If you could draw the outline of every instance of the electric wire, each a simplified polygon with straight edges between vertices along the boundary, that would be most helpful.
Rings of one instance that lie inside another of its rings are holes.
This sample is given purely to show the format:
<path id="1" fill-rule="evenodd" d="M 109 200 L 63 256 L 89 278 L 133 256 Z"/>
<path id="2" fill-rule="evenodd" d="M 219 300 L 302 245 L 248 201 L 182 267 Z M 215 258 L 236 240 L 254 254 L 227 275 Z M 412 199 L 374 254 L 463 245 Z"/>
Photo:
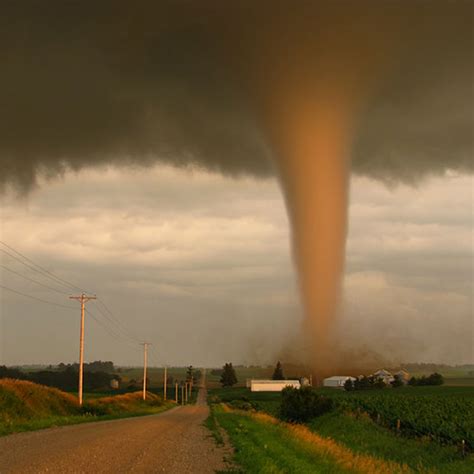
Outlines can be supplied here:
<path id="1" fill-rule="evenodd" d="M 109 335 L 119 342 L 123 342 L 127 344 L 135 349 L 139 351 L 138 345 L 124 338 L 124 336 L 117 332 L 109 326 L 94 313 L 86 308 L 85 312 L 92 317 L 92 319 L 96 321 Z"/>
<path id="2" fill-rule="evenodd" d="M 0 249 L 4 253 L 8 255 L 29 268 L 43 275 L 44 276 L 53 280 L 58 284 L 69 287 L 71 289 L 78 290 L 82 292 L 89 293 L 93 293 L 87 291 L 60 277 L 56 275 L 52 272 L 46 269 L 29 258 L 11 246 L 0 240 L 0 244 L 4 245 L 6 247 L 20 257 L 20 258 L 17 257 L 4 249 Z"/>
<path id="3" fill-rule="evenodd" d="M 105 314 L 97 304 L 94 307 L 107 319 L 116 326 L 118 331 L 122 333 L 126 337 L 135 343 L 140 343 L 140 339 L 134 336 L 133 334 L 122 322 L 107 306 L 99 297 L 93 302 L 98 303 L 102 305 L 102 307 L 106 310 L 108 314 Z"/>
<path id="4" fill-rule="evenodd" d="M 65 292 L 40 282 L 27 276 L 15 271 L 8 267 L 4 265 L 0 264 L 0 267 L 9 272 L 10 272 L 36 284 L 56 292 L 64 295 L 68 295 L 69 294 Z"/>
<path id="5" fill-rule="evenodd" d="M 52 302 L 51 301 L 36 297 L 5 286 L 0 284 L 0 288 L 22 296 L 48 304 L 64 308 L 71 310 L 75 310 L 76 308 L 58 303 Z"/>

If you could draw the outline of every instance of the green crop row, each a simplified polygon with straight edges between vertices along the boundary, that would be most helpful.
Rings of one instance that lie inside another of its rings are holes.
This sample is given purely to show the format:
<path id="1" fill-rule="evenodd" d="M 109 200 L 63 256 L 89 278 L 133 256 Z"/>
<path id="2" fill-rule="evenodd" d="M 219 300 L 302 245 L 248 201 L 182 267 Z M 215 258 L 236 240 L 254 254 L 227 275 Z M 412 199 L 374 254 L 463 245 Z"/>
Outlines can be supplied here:
<path id="1" fill-rule="evenodd" d="M 367 413 L 374 419 L 378 420 L 394 429 L 399 429 L 407 434 L 417 436 L 427 436 L 442 443 L 451 444 L 461 444 L 464 439 L 467 448 L 474 449 L 474 398 L 462 396 L 441 397 L 435 394 L 426 394 L 420 395 L 400 391 L 399 396 L 388 396 L 384 393 L 375 391 L 371 393 L 337 395 L 334 397 L 340 406 L 353 410 L 361 410 Z"/>

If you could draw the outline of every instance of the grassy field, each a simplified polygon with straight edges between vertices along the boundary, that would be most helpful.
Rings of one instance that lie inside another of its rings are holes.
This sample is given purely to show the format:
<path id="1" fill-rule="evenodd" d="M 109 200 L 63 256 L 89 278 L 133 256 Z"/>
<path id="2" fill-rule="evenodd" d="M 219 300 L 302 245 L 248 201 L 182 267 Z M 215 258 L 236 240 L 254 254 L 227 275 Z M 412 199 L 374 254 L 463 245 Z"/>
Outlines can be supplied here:
<path id="1" fill-rule="evenodd" d="M 54 426 L 117 418 L 128 416 L 135 416 L 158 413 L 172 407 L 174 403 L 164 403 L 159 396 L 149 393 L 146 401 L 142 400 L 140 392 L 89 399 L 81 408 L 78 404 L 76 398 L 71 394 L 52 388 L 25 381 L 6 379 L 0 379 L 0 435 L 8 434 L 21 431 L 27 431 Z"/>
<path id="2" fill-rule="evenodd" d="M 221 427 L 226 431 L 235 450 L 234 462 L 246 473 L 258 474 L 265 473 L 344 473 L 349 471 L 335 465 L 334 460 L 329 456 L 313 452 L 307 444 L 299 440 L 292 438 L 284 428 L 277 425 L 262 423 L 248 416 L 236 413 L 225 412 L 219 407 L 213 409 L 213 416 Z"/>
<path id="3" fill-rule="evenodd" d="M 350 411 L 345 404 L 338 405 L 337 409 L 315 419 L 306 425 L 310 431 L 327 439 L 331 439 L 348 449 L 355 454 L 364 455 L 400 465 L 405 465 L 413 472 L 427 471 L 445 473 L 474 473 L 474 457 L 472 453 L 463 457 L 458 445 L 442 445 L 426 436 L 418 437 L 402 436 L 397 432 L 377 423 L 364 412 Z M 209 391 L 209 402 L 217 406 L 221 401 L 236 410 L 227 422 L 225 415 L 217 413 L 217 420 L 228 432 L 231 439 L 240 454 L 235 459 L 249 472 L 243 459 L 247 455 L 257 456 L 239 438 L 238 423 L 251 424 L 257 421 L 242 421 L 242 408 L 251 414 L 255 410 L 278 416 L 281 395 L 277 393 L 250 392 L 247 388 L 238 388 L 215 389 Z M 415 397 L 424 401 L 428 409 L 434 399 L 440 403 L 452 400 L 474 400 L 474 389 L 467 387 L 409 387 L 397 390 L 388 389 L 378 394 L 388 401 L 394 400 L 409 401 Z M 353 400 L 357 395 L 333 389 L 320 389 L 319 391 L 338 400 Z M 362 399 L 368 400 L 374 395 L 369 392 L 357 392 Z M 259 472 L 312 472 L 303 470 L 280 470 Z M 469 411 L 464 411 L 465 418 L 469 420 Z M 265 451 L 260 454 L 265 458 Z M 254 426 L 251 430 L 259 430 Z"/>

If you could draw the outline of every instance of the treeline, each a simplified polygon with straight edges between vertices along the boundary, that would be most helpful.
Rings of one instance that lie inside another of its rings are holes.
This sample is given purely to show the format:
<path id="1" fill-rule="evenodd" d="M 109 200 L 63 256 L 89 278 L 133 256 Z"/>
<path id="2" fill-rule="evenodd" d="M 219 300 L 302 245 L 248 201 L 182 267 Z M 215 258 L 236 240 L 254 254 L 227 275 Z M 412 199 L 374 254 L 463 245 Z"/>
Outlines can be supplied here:
<path id="1" fill-rule="evenodd" d="M 76 391 L 78 383 L 78 364 L 59 364 L 57 370 L 43 370 L 30 372 L 26 372 L 13 368 L 9 368 L 5 366 L 0 366 L 0 378 L 8 378 L 25 380 L 44 385 L 57 388 L 64 391 Z M 110 383 L 112 379 L 122 380 L 119 376 L 110 371 L 110 366 L 114 367 L 112 362 L 105 362 L 97 361 L 84 365 L 85 374 L 84 379 L 84 390 L 89 391 L 110 388 Z M 108 371 L 99 370 L 103 366 Z"/>
<path id="2" fill-rule="evenodd" d="M 383 379 L 375 376 L 363 376 L 355 379 L 356 380 L 347 379 L 344 385 L 344 389 L 347 391 L 372 390 L 382 389 L 388 386 Z M 435 372 L 428 376 L 413 377 L 406 383 L 410 386 L 438 386 L 444 384 L 444 379 L 442 375 Z M 394 380 L 391 381 L 389 385 L 394 388 L 402 387 L 406 384 L 398 375 L 395 375 Z"/>
<path id="3" fill-rule="evenodd" d="M 355 379 L 356 380 L 347 379 L 344 385 L 344 389 L 347 391 L 363 390 L 367 390 L 382 389 L 386 387 L 386 384 L 383 379 L 373 376 L 363 376 Z"/>
<path id="4" fill-rule="evenodd" d="M 415 386 L 435 386 L 444 384 L 444 379 L 442 375 L 438 373 L 434 372 L 436 373 L 433 373 L 427 377 L 426 376 L 422 376 L 418 378 L 417 377 L 413 377 L 408 381 L 408 385 Z"/>
<path id="5" fill-rule="evenodd" d="M 96 372 L 115 373 L 116 371 L 115 367 L 112 361 L 102 361 L 95 361 L 88 363 L 84 363 L 84 372 Z M 57 367 L 59 371 L 64 371 L 68 369 L 72 369 L 78 372 L 79 368 L 79 364 L 77 363 L 69 364 L 65 364 L 61 362 Z"/>

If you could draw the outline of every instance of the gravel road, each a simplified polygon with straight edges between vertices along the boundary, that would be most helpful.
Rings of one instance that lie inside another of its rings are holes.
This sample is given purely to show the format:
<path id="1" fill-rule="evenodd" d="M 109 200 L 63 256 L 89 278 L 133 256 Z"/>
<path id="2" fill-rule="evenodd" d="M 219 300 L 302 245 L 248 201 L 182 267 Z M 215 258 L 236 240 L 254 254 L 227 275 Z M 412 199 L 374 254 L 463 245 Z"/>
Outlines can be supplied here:
<path id="1" fill-rule="evenodd" d="M 0 473 L 117 473 L 140 472 L 153 473 L 157 472 L 174 473 L 212 473 L 217 470 L 226 468 L 223 458 L 229 454 L 224 448 L 217 448 L 207 429 L 201 425 L 208 415 L 205 388 L 200 388 L 197 404 L 174 408 L 161 414 L 135 418 L 89 423 L 5 436 L 0 438 Z"/>

